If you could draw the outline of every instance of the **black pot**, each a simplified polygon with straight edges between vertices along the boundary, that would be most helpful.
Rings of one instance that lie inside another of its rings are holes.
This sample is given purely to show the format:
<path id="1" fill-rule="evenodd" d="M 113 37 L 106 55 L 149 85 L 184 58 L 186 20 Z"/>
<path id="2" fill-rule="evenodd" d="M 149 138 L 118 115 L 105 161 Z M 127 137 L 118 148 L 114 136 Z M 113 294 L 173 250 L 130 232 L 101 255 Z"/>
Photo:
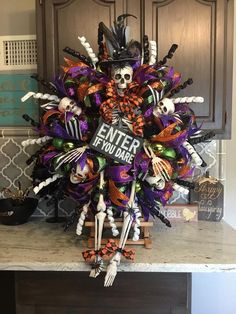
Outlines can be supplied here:
<path id="1" fill-rule="evenodd" d="M 27 198 L 22 202 L 20 202 L 11 198 L 8 198 L 4 199 L 0 199 L 0 221 L 2 224 L 9 225 L 17 225 L 22 224 L 28 221 L 29 217 L 32 215 L 36 208 L 38 204 L 38 199 L 34 198 Z"/>

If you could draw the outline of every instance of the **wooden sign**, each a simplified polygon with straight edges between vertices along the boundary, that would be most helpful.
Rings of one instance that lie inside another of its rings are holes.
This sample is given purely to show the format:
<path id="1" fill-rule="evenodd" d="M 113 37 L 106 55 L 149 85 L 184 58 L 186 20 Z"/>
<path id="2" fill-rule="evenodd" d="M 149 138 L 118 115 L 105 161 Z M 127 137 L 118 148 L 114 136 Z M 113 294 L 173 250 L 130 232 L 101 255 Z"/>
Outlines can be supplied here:
<path id="1" fill-rule="evenodd" d="M 216 221 L 220 221 L 223 216 L 224 190 L 223 186 L 217 179 L 210 177 L 202 177 L 196 184 L 195 188 L 190 193 L 190 198 L 192 203 L 198 203 L 199 207 L 198 218 L 199 220 Z"/>
<path id="2" fill-rule="evenodd" d="M 115 126 L 106 124 L 107 123 L 102 122 L 97 129 L 89 145 L 93 149 L 123 164 L 132 164 L 135 156 L 141 149 L 144 141 L 140 138 L 132 136 L 132 134 L 127 134 L 121 129 Z"/>
<path id="3" fill-rule="evenodd" d="M 30 77 L 30 74 L 1 74 L 0 77 L 0 128 L 5 126 L 9 127 L 24 126 L 29 126 L 29 123 L 25 121 L 21 116 L 26 113 L 34 119 L 38 120 L 39 107 L 37 103 L 32 99 L 31 99 L 24 103 L 21 103 L 21 97 L 25 95 L 29 91 L 37 91 L 37 82 Z"/>
<path id="4" fill-rule="evenodd" d="M 161 212 L 168 220 L 173 221 L 180 221 L 187 222 L 194 221 L 198 221 L 198 205 L 194 204 L 173 204 L 175 205 L 169 204 L 171 205 L 166 205 L 161 211 Z"/>

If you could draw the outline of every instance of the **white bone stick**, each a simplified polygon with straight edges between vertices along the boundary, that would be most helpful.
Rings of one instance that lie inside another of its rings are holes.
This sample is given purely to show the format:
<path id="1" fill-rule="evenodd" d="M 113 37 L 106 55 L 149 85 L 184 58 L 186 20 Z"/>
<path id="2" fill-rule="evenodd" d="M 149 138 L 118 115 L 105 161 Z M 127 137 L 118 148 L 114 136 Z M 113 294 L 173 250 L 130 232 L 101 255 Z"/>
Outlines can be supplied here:
<path id="1" fill-rule="evenodd" d="M 63 176 L 64 175 L 56 174 L 51 177 L 40 183 L 38 186 L 34 187 L 34 189 L 33 190 L 35 194 L 36 194 L 44 187 L 57 180 L 58 178 L 63 177 Z"/>
<path id="2" fill-rule="evenodd" d="M 99 201 L 97 205 L 97 209 L 98 213 L 95 216 L 95 250 L 99 250 L 101 247 L 102 232 L 105 218 L 106 216 L 105 209 L 106 211 L 106 205 L 104 201 L 104 197 L 102 192 L 99 196 Z M 97 255 L 96 254 L 95 264 L 99 265 L 98 266 L 98 267 L 92 269 L 90 273 L 90 277 L 94 277 L 95 278 L 100 274 L 101 270 L 98 261 L 102 259 Z M 104 180 L 104 169 L 100 174 L 100 178 L 99 189 L 102 190 L 104 186 L 105 181 Z"/>
<path id="3" fill-rule="evenodd" d="M 37 144 L 41 144 L 46 142 L 54 138 L 50 137 L 51 136 L 43 136 L 45 137 L 40 137 L 36 139 L 28 139 L 24 141 L 21 142 L 21 145 L 24 147 L 28 147 L 26 146 Z"/>
<path id="4" fill-rule="evenodd" d="M 150 52 L 149 65 L 153 65 L 156 61 L 157 53 L 157 46 L 156 41 L 149 41 L 149 48 Z"/>
<path id="5" fill-rule="evenodd" d="M 32 97 L 36 99 L 51 100 L 59 102 L 61 100 L 55 95 L 45 94 L 41 93 L 29 92 L 21 98 L 21 102 L 25 102 L 26 101 L 30 98 Z"/>
<path id="6" fill-rule="evenodd" d="M 87 213 L 89 208 L 90 202 L 86 204 L 85 204 L 82 209 L 82 211 L 80 215 L 79 220 L 77 224 L 76 233 L 77 235 L 81 235 L 82 234 L 82 230 L 85 220 Z"/>
<path id="7" fill-rule="evenodd" d="M 101 245 L 102 232 L 103 228 L 104 222 L 106 215 L 107 214 L 102 211 L 99 212 L 99 213 L 95 215 L 95 249 L 96 251 L 100 249 Z M 95 259 L 95 263 L 96 267 L 93 267 L 91 271 L 89 276 L 95 278 L 99 275 L 102 269 L 102 260 L 100 256 L 98 255 L 96 255 Z"/>
<path id="8" fill-rule="evenodd" d="M 98 61 L 98 59 L 93 51 L 93 50 L 88 42 L 87 42 L 85 37 L 84 36 L 80 37 L 78 35 L 78 38 L 88 54 L 88 55 L 91 59 L 94 66 L 95 66 L 95 65 Z"/>
<path id="9" fill-rule="evenodd" d="M 189 194 L 189 190 L 188 189 L 183 187 L 176 183 L 174 183 L 172 187 L 173 187 L 174 190 L 181 193 L 181 194 L 185 194 L 185 195 Z"/>
<path id="10" fill-rule="evenodd" d="M 181 103 L 191 103 L 193 102 L 198 103 L 202 103 L 204 102 L 204 98 L 202 97 L 196 96 L 193 96 L 189 97 L 185 97 L 173 98 L 171 99 L 174 104 Z"/>
<path id="11" fill-rule="evenodd" d="M 195 149 L 191 144 L 186 141 L 182 144 L 184 148 L 188 151 L 191 156 L 191 157 L 195 163 L 195 164 L 199 166 L 202 165 L 203 161 L 198 154 Z"/>

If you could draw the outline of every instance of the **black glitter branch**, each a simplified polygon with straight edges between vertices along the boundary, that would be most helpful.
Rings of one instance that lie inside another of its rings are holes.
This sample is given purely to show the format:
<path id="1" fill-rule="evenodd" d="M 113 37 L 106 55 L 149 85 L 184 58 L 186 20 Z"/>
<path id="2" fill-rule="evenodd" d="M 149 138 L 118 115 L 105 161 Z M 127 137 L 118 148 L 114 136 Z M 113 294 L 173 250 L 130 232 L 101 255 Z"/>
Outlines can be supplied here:
<path id="1" fill-rule="evenodd" d="M 90 59 L 76 51 L 69 47 L 66 47 L 62 50 L 65 52 L 69 54 L 74 57 L 78 58 L 81 61 L 87 65 L 91 67 L 93 67 L 93 65 L 90 60 Z"/>
<path id="2" fill-rule="evenodd" d="M 168 52 L 169 53 L 165 56 L 164 57 L 163 59 L 157 62 L 157 67 L 161 67 L 161 66 L 166 64 L 168 59 L 171 59 L 173 56 L 175 52 L 178 47 L 178 45 L 177 44 L 173 44 Z"/>
<path id="3" fill-rule="evenodd" d="M 181 179 L 178 179 L 174 180 L 176 183 L 182 186 L 189 187 L 187 188 L 194 189 L 195 185 L 195 183 L 187 181 Z"/>
<path id="4" fill-rule="evenodd" d="M 53 84 L 49 82 L 46 81 L 38 76 L 38 74 L 34 74 L 30 76 L 43 86 L 47 88 L 49 91 L 55 93 L 56 95 L 58 91 L 57 90 Z"/>
<path id="5" fill-rule="evenodd" d="M 28 115 L 27 114 L 23 114 L 22 116 L 24 120 L 27 120 L 25 121 L 30 122 L 33 127 L 38 127 L 41 125 L 32 118 Z"/>
<path id="6" fill-rule="evenodd" d="M 208 140 L 214 137 L 215 135 L 214 131 L 211 131 L 201 136 L 197 137 L 195 137 L 188 139 L 188 142 L 192 145 L 194 145 Z"/>
<path id="7" fill-rule="evenodd" d="M 184 89 L 189 85 L 193 84 L 193 82 L 192 78 L 189 78 L 189 79 L 185 81 L 182 85 L 177 86 L 176 88 L 172 89 L 168 95 L 169 98 L 173 97 L 174 95 L 178 93 L 182 90 Z"/>
<path id="8" fill-rule="evenodd" d="M 148 64 L 149 62 L 149 45 L 148 36 L 146 35 L 144 35 L 143 40 L 143 51 L 144 55 L 143 64 Z"/>
<path id="9" fill-rule="evenodd" d="M 99 49 L 98 55 L 98 59 L 101 61 L 102 60 L 102 56 L 104 55 L 103 37 L 103 32 L 100 24 L 99 23 L 98 32 L 98 41 L 97 41 Z"/>

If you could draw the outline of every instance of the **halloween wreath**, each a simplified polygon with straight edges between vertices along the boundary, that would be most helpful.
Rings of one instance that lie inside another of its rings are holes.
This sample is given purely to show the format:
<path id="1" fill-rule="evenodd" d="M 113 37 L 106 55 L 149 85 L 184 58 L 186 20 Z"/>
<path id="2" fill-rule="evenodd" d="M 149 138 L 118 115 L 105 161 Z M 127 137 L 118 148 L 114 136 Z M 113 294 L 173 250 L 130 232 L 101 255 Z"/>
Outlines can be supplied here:
<path id="1" fill-rule="evenodd" d="M 157 46 L 155 41 L 149 41 L 146 35 L 143 39 L 143 44 L 128 38 L 128 29 L 124 22 L 129 13 L 118 17 L 111 30 L 102 21 L 98 28 L 98 43 L 99 51 L 97 57 L 84 36 L 78 38 L 88 54 L 88 58 L 67 46 L 63 51 L 74 57 L 76 61 L 66 58 L 63 73 L 52 82 L 46 82 L 41 78 L 34 76 L 48 90 L 47 94 L 30 92 L 22 98 L 23 102 L 32 97 L 42 100 L 41 107 L 44 112 L 39 124 L 26 114 L 22 116 L 34 126 L 40 138 L 27 140 L 21 143 L 25 146 L 36 143 L 41 144 L 41 148 L 28 159 L 27 164 L 35 162 L 32 175 L 35 193 L 42 196 L 48 194 L 58 199 L 68 196 L 76 200 L 80 209 L 76 233 L 81 235 L 86 216 L 92 214 L 95 220 L 95 249 L 83 252 L 84 260 L 92 264 L 91 277 L 97 277 L 102 270 L 104 257 L 111 257 L 107 267 L 104 286 L 112 286 L 122 256 L 130 260 L 134 259 L 134 251 L 125 249 L 125 245 L 130 229 L 134 227 L 133 240 L 138 240 L 140 232 L 140 216 L 147 220 L 150 216 L 157 217 L 170 228 L 170 222 L 161 212 L 161 208 L 167 203 L 175 190 L 187 195 L 191 182 L 187 180 L 193 172 L 195 165 L 202 166 L 207 165 L 194 148 L 194 144 L 207 140 L 215 135 L 211 132 L 203 132 L 197 124 L 194 113 L 188 104 L 195 102 L 202 103 L 203 97 L 173 97 L 193 82 L 191 78 L 181 83 L 181 75 L 166 64 L 178 47 L 173 44 L 167 55 L 161 60 L 157 60 Z M 100 246 L 105 216 L 108 220 L 114 237 L 120 235 L 116 223 L 116 217 L 123 217 L 123 225 L 118 246 L 111 238 L 105 247 Z"/>

